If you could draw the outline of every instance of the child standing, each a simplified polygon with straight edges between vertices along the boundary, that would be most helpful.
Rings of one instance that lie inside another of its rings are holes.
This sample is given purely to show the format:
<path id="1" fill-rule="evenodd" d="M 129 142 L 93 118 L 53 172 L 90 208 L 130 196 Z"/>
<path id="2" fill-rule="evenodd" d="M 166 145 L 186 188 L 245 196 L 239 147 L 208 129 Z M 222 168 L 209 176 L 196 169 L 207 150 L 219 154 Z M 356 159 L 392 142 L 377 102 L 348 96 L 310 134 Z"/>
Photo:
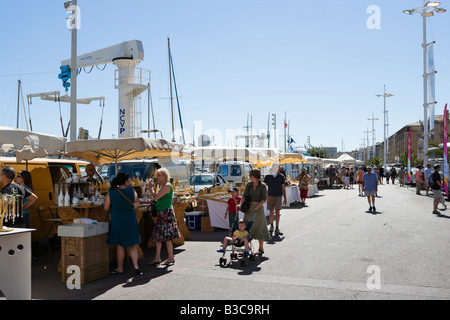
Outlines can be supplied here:
<path id="1" fill-rule="evenodd" d="M 228 216 L 230 229 L 232 228 L 234 219 L 236 218 L 237 211 L 236 206 L 240 204 L 241 198 L 238 194 L 239 194 L 239 189 L 235 187 L 234 187 L 229 190 L 229 192 L 231 195 L 227 202 L 227 206 L 224 218 L 227 219 L 227 214 Z"/>

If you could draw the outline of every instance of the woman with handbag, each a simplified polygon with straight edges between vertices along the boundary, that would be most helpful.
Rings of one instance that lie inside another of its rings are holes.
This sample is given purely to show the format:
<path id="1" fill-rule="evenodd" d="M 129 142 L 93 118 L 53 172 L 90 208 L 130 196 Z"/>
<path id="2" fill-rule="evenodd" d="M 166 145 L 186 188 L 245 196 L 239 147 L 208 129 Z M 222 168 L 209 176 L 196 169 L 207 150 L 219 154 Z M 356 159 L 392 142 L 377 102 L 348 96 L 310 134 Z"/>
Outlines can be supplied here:
<path id="1" fill-rule="evenodd" d="M 109 234 L 107 243 L 111 245 L 117 245 L 117 268 L 112 271 L 111 274 L 123 274 L 123 264 L 125 256 L 125 249 L 128 253 L 131 258 L 134 267 L 134 271 L 136 275 L 142 274 L 138 265 L 138 255 L 137 246 L 141 241 L 140 232 L 136 213 L 134 209 L 134 203 L 138 202 L 138 196 L 136 192 L 131 186 L 131 181 L 128 173 L 120 173 L 111 181 L 111 187 L 105 199 L 104 209 L 107 210 L 111 209 L 111 217 Z"/>
<path id="2" fill-rule="evenodd" d="M 247 222 L 254 221 L 250 230 L 251 238 L 259 241 L 259 248 L 258 252 L 260 255 L 264 254 L 264 241 L 267 241 L 271 239 L 267 226 L 266 215 L 265 216 L 264 206 L 267 196 L 267 187 L 261 181 L 261 173 L 259 169 L 252 169 L 249 174 L 250 182 L 247 183 L 240 205 L 237 209 L 243 210 L 242 206 L 246 198 L 248 198 L 250 205 L 248 210 L 244 214 L 244 218 Z"/>
<path id="3" fill-rule="evenodd" d="M 173 191 L 173 187 L 170 183 L 170 176 L 168 170 L 165 168 L 161 168 L 156 171 L 156 181 L 160 189 L 158 193 L 155 193 L 153 189 L 153 182 L 151 181 L 149 186 L 151 195 L 156 202 L 157 220 L 152 235 L 153 240 L 156 242 L 156 253 L 154 259 L 148 265 L 159 265 L 161 261 L 160 255 L 163 241 L 165 242 L 168 253 L 168 257 L 162 264 L 167 266 L 175 263 L 173 252 L 173 240 L 181 237 L 174 210 L 172 205 Z"/>

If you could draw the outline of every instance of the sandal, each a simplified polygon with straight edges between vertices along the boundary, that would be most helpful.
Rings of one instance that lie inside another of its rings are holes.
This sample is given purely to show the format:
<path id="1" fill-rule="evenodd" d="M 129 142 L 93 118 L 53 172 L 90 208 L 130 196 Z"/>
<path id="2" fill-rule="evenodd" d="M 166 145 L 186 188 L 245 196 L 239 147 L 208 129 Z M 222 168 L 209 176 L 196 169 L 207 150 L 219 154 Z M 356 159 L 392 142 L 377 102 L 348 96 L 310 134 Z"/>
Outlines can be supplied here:
<path id="1" fill-rule="evenodd" d="M 118 270 L 114 270 L 110 272 L 110 275 L 117 275 L 124 274 L 124 272 L 119 272 Z"/>
<path id="2" fill-rule="evenodd" d="M 162 263 L 162 264 L 166 266 L 174 265 L 175 264 L 175 260 L 169 261 L 167 260 Z"/>
<path id="3" fill-rule="evenodd" d="M 150 266 L 158 266 L 161 262 L 162 261 L 157 261 L 153 260 L 153 261 L 148 263 L 147 265 Z"/>

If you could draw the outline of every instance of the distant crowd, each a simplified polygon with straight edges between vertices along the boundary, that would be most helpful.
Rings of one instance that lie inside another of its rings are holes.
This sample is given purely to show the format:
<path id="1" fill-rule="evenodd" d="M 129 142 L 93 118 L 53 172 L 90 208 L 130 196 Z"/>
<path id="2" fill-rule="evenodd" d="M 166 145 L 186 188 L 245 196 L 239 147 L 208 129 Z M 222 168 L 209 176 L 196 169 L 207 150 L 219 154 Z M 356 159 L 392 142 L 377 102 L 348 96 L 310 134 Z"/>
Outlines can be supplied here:
<path id="1" fill-rule="evenodd" d="M 444 186 L 440 171 L 440 167 L 437 163 L 432 169 L 431 163 L 425 168 L 421 165 L 413 171 L 408 172 L 404 166 L 397 170 L 395 167 L 385 171 L 383 167 L 367 167 L 363 164 L 358 168 L 356 174 L 353 168 L 344 167 L 339 170 L 332 165 L 327 169 L 325 173 L 329 180 L 329 185 L 332 189 L 337 184 L 341 183 L 344 189 L 353 189 L 353 184 L 358 184 L 359 196 L 367 196 L 369 204 L 369 211 L 375 211 L 375 198 L 377 195 L 378 185 L 383 183 L 385 178 L 388 185 L 390 181 L 393 185 L 397 179 L 401 188 L 407 184 L 416 185 L 416 194 L 421 196 L 421 191 L 425 190 L 427 197 L 431 192 L 434 199 L 433 206 L 433 214 L 440 214 L 437 207 L 441 202 L 446 210 L 447 206 L 442 191 Z"/>

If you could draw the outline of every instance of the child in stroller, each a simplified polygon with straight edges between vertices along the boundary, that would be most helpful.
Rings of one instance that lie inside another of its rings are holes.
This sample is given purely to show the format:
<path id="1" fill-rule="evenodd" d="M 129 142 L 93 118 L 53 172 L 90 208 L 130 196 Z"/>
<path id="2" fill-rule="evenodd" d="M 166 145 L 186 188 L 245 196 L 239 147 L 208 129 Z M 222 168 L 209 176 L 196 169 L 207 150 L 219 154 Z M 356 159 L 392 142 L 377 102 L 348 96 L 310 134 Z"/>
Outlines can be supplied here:
<path id="1" fill-rule="evenodd" d="M 226 259 L 224 258 L 228 244 L 230 242 L 233 246 L 231 256 L 230 254 L 231 259 L 237 259 L 237 253 L 234 252 L 236 247 L 240 247 L 244 246 L 243 258 L 241 261 L 241 265 L 246 265 L 245 257 L 246 258 L 250 257 L 252 260 L 253 256 L 249 250 L 251 247 L 251 241 L 249 233 L 250 227 L 251 229 L 252 222 L 249 223 L 242 219 L 238 221 L 236 219 L 233 224 L 233 228 L 231 229 L 232 235 L 224 238 L 223 244 L 221 249 L 216 251 L 223 254 L 219 261 L 220 265 L 226 264 Z"/>

